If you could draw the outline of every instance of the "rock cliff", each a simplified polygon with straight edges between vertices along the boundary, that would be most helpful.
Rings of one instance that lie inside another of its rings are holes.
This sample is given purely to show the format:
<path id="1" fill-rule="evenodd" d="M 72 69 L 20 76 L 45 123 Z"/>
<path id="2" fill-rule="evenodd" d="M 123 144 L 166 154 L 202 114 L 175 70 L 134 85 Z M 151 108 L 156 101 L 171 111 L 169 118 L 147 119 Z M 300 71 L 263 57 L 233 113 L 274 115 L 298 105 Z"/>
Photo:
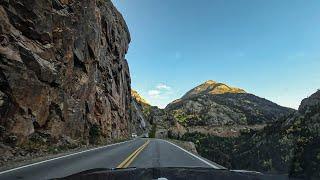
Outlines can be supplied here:
<path id="1" fill-rule="evenodd" d="M 132 120 L 135 124 L 135 128 L 134 130 L 139 133 L 143 133 L 141 132 L 147 133 L 149 132 L 150 137 L 165 138 L 167 137 L 167 133 L 168 129 L 175 123 L 169 117 L 171 116 L 170 115 L 166 113 L 163 109 L 161 109 L 156 106 L 151 106 L 137 91 L 133 90 L 132 91 Z"/>
<path id="2" fill-rule="evenodd" d="M 148 133 L 148 132 L 150 128 L 150 124 L 149 120 L 147 116 L 147 109 L 151 107 L 150 106 L 145 99 L 142 98 L 138 92 L 132 89 L 131 92 L 132 100 L 131 105 L 132 109 L 132 121 L 134 125 L 133 126 L 133 132 L 138 133 L 136 134 L 140 135 L 144 133 Z"/>
<path id="3" fill-rule="evenodd" d="M 39 1 L 29 0 L 1 0 L 0 5 L 0 112 L 1 142 L 13 145 L 23 144 L 36 134 L 44 134 L 54 140 L 64 137 L 69 137 L 84 143 L 94 143 L 100 141 L 109 141 L 128 137 L 131 127 L 131 94 L 129 69 L 125 57 L 130 39 L 129 31 L 123 18 L 109 0 L 43 0 Z"/>

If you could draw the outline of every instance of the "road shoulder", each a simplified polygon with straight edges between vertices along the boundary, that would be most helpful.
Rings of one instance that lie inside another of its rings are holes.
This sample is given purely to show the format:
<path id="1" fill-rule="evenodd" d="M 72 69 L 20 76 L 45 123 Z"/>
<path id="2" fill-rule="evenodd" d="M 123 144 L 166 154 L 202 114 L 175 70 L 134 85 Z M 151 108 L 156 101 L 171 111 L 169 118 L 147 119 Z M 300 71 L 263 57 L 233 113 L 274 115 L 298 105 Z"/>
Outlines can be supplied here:
<path id="1" fill-rule="evenodd" d="M 19 159 L 16 161 L 8 161 L 8 163 L 1 167 L 0 168 L 0 173 L 13 169 L 19 168 L 25 166 L 27 166 L 33 164 L 39 163 L 69 156 L 75 155 L 81 153 L 90 151 L 106 147 L 120 144 L 132 141 L 135 139 L 131 139 L 129 140 L 125 140 L 117 142 L 112 143 L 114 144 L 95 145 L 97 146 L 92 145 L 88 146 L 84 146 L 72 149 L 69 149 L 63 152 L 61 152 L 54 154 L 41 154 L 40 156 L 36 157 L 31 156 L 27 157 L 24 159 Z"/>

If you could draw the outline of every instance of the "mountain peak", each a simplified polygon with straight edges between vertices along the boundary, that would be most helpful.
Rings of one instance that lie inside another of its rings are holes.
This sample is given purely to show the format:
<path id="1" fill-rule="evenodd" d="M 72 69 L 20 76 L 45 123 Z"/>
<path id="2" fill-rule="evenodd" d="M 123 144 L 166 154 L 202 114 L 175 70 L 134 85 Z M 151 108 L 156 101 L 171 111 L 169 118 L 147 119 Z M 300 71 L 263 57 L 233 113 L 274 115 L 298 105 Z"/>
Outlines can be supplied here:
<path id="1" fill-rule="evenodd" d="M 217 82 L 213 80 L 208 80 L 203 83 L 204 84 L 217 84 Z"/>
<path id="2" fill-rule="evenodd" d="M 229 86 L 223 83 L 220 83 L 216 81 L 212 80 L 208 80 L 194 88 L 185 94 L 183 97 L 188 97 L 192 95 L 203 94 L 209 94 L 213 95 L 218 94 L 235 93 L 233 94 L 241 93 L 245 93 L 247 92 L 242 89 L 238 88 Z"/>

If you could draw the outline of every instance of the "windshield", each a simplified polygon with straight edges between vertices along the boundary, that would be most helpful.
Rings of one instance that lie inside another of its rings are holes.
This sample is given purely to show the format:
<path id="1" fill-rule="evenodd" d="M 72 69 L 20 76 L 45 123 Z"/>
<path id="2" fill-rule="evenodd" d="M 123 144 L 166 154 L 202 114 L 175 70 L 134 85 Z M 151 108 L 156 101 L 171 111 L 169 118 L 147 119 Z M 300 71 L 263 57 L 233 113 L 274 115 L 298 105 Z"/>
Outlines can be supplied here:
<path id="1" fill-rule="evenodd" d="M 318 21 L 320 17 L 320 2 L 316 0 L 304 2 L 296 0 L 271 0 L 267 1 L 247 0 L 228 1 L 223 0 L 39 0 L 1 0 L 0 8 L 0 179 L 47 179 L 65 177 L 82 172 L 105 175 L 112 173 L 139 173 L 149 172 L 153 175 L 175 178 L 169 173 L 186 172 L 183 177 L 204 179 L 243 176 L 247 178 L 280 178 L 320 179 L 320 173 L 320 47 L 320 28 Z M 207 173 L 215 176 L 200 176 Z"/>

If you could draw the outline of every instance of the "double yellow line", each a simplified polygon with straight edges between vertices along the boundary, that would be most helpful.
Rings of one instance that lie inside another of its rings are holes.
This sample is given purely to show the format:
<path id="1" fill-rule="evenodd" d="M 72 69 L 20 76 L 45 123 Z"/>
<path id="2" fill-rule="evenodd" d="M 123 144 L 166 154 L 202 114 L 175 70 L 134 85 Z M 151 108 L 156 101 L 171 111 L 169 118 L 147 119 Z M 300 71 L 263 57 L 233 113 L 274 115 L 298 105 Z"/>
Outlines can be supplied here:
<path id="1" fill-rule="evenodd" d="M 133 161 L 143 150 L 148 144 L 149 144 L 150 140 L 147 140 L 144 144 L 137 149 L 129 156 L 121 163 L 116 167 L 118 168 L 127 168 Z"/>

